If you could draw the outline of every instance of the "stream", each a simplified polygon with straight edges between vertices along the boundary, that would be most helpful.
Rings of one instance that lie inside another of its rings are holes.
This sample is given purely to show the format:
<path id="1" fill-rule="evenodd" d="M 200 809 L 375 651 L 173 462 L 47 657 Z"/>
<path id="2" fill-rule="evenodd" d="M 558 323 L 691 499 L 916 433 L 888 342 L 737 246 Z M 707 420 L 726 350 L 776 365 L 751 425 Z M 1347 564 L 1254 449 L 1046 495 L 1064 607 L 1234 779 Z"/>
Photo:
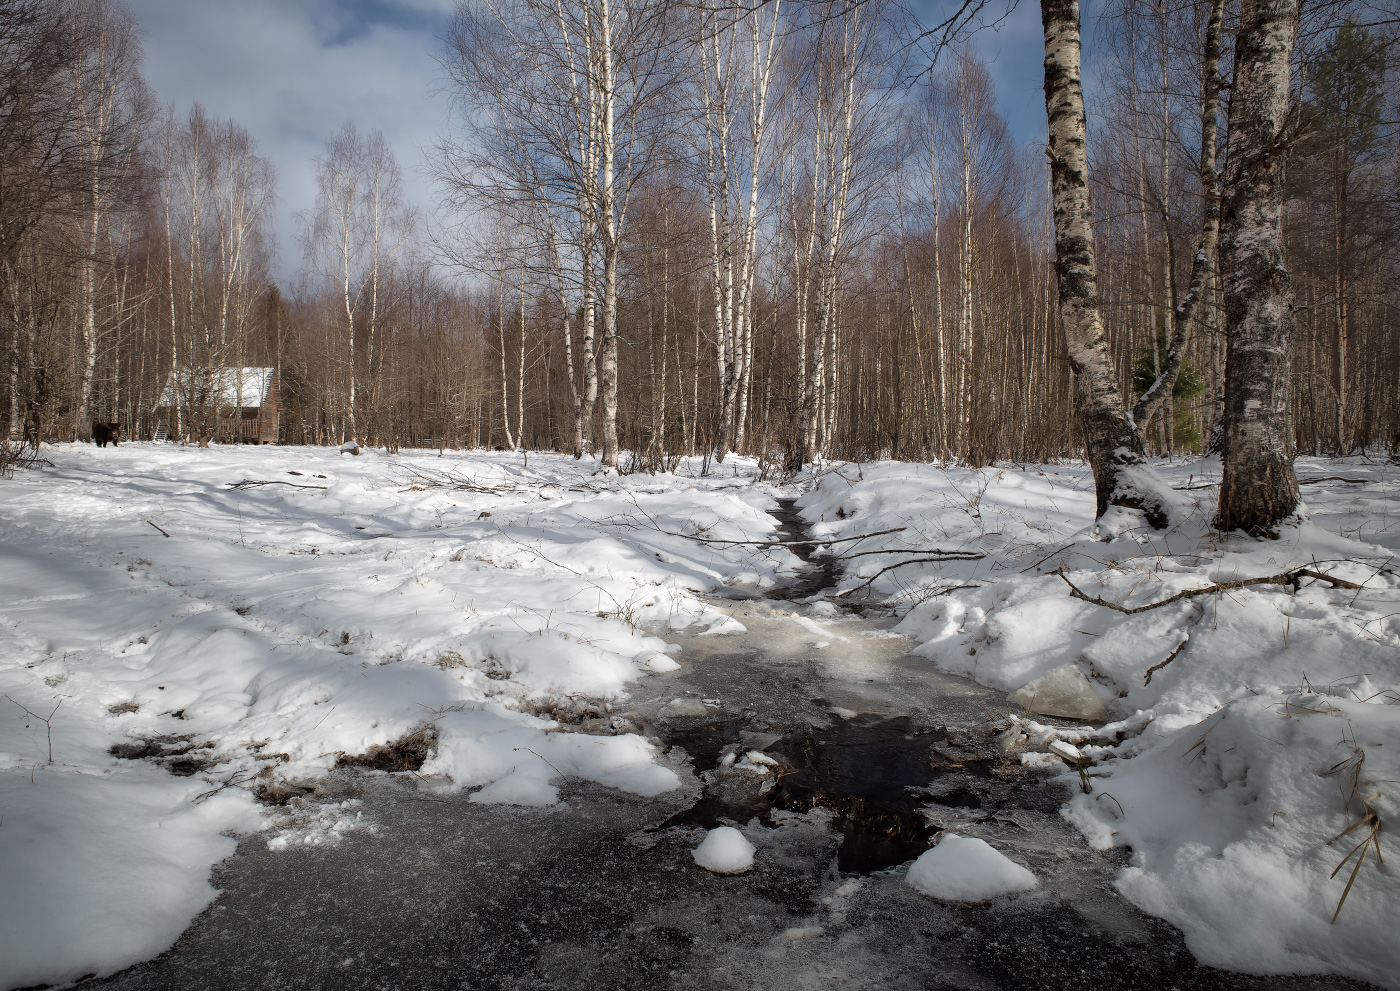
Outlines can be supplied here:
<path id="1" fill-rule="evenodd" d="M 373 828 L 350 832 L 337 844 L 269 851 L 266 835 L 249 836 L 213 876 L 222 893 L 164 956 L 82 987 L 121 989 L 577 989 L 1019 989 L 1307 989 L 1368 987 L 1335 977 L 1249 977 L 1199 966 L 1174 928 L 1123 901 L 1112 884 L 1128 853 L 1091 851 L 1057 811 L 1068 795 L 1062 783 L 1022 771 L 986 727 L 1008 707 L 1001 693 L 937 671 L 891 628 L 895 621 L 808 601 L 835 582 L 835 562 L 798 543 L 801 571 L 773 590 L 735 587 L 713 601 L 746 628 L 733 634 L 670 633 L 680 671 L 647 677 L 618 712 L 664 745 L 663 760 L 682 775 L 683 788 L 648 800 L 575 779 L 561 782 L 561 802 L 545 809 L 482 805 L 425 790 L 413 775 L 337 770 L 317 795 L 323 803 L 352 798 Z M 945 830 L 981 837 L 1032 869 L 1041 882 L 1035 893 L 982 905 L 941 903 L 907 886 L 903 867 Z M 717 824 L 739 825 L 757 848 L 754 870 L 742 875 L 714 875 L 694 866 L 690 850 Z M 787 501 L 775 513 L 789 542 L 809 536 L 797 509 Z M 773 761 L 754 771 L 751 752 Z"/>

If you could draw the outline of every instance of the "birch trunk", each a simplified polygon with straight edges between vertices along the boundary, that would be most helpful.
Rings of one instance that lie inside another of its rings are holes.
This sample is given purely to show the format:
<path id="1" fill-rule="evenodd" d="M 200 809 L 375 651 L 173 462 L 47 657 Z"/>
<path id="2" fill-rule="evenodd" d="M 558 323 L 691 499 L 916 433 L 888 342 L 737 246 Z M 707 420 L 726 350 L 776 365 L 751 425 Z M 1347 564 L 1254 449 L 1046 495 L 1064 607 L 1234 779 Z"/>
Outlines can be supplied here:
<path id="1" fill-rule="evenodd" d="M 603 403 L 602 442 L 602 465 L 614 468 L 618 466 L 617 412 L 618 408 L 618 270 L 620 250 L 620 236 L 615 184 L 617 146 L 616 123 L 616 80 L 613 32 L 614 28 L 611 0 L 602 0 L 599 11 L 598 76 L 599 125 L 598 129 L 599 173 L 596 204 L 601 226 L 603 257 L 603 316 L 602 339 L 599 360 L 599 381 Z"/>
<path id="2" fill-rule="evenodd" d="M 1125 407 L 1109 354 L 1108 339 L 1099 306 L 1092 223 L 1088 194 L 1086 127 L 1080 71 L 1080 25 L 1078 0 L 1041 0 L 1045 50 L 1044 73 L 1060 316 L 1066 338 L 1070 365 L 1075 374 L 1084 444 L 1095 482 L 1097 518 L 1112 505 L 1126 505 L 1143 509 L 1154 527 L 1167 523 L 1160 501 L 1135 490 L 1120 477 L 1126 467 L 1143 464 L 1143 446 Z"/>
<path id="3" fill-rule="evenodd" d="M 1278 525 L 1301 508 L 1299 490 L 1293 467 L 1293 440 L 1288 421 L 1288 349 L 1294 326 L 1292 278 L 1283 265 L 1282 214 L 1284 198 L 1284 131 L 1290 111 L 1290 60 L 1296 37 L 1299 10 L 1297 0 L 1244 0 L 1236 44 L 1236 74 L 1230 102 L 1222 210 L 1221 261 L 1223 272 L 1227 346 L 1222 454 L 1223 472 L 1217 524 L 1222 531 L 1242 530 L 1256 536 L 1275 536 Z"/>

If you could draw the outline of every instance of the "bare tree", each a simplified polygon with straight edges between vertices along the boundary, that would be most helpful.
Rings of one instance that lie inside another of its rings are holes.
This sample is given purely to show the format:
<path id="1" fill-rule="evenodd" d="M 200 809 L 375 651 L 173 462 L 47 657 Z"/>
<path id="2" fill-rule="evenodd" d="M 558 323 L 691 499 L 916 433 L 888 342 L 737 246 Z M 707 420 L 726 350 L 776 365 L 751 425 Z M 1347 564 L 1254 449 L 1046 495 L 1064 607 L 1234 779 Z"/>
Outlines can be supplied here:
<path id="1" fill-rule="evenodd" d="M 81 255 L 81 319 L 79 325 L 79 381 L 74 433 L 85 440 L 90 436 L 90 403 L 99 342 L 98 302 L 105 237 L 115 211 L 129 207 L 134 194 L 131 179 L 149 113 L 149 103 L 139 72 L 141 53 L 131 12 L 113 0 L 69 0 L 70 15 L 86 43 L 76 52 L 68 70 L 67 86 L 71 87 L 86 181 L 83 196 L 86 226 Z"/>
<path id="2" fill-rule="evenodd" d="M 358 441 L 361 433 L 360 362 L 357 350 L 357 321 L 364 321 L 367 373 L 372 376 L 386 274 L 412 230 L 413 217 L 403 200 L 401 172 L 381 132 L 376 130 L 363 137 L 349 120 L 328 141 L 325 155 L 315 158 L 318 198 L 314 211 L 303 216 L 305 249 L 314 268 L 326 279 L 336 284 L 344 319 L 345 368 L 349 380 L 345 402 L 345 440 Z"/>
<path id="3" fill-rule="evenodd" d="M 1294 447 L 1288 420 L 1289 347 L 1294 328 L 1292 283 L 1284 262 L 1282 229 L 1286 149 L 1291 139 L 1291 61 L 1298 28 L 1298 0 L 1245 0 L 1236 40 L 1235 77 L 1230 99 L 1223 193 L 1221 248 L 1227 340 L 1224 425 L 1222 451 L 1223 472 L 1217 524 L 1223 531 L 1241 530 L 1254 535 L 1275 535 L 1278 525 L 1297 511 L 1301 501 L 1293 467 Z"/>
<path id="4" fill-rule="evenodd" d="M 705 191 L 709 202 L 711 278 L 716 334 L 716 359 L 721 391 L 716 460 L 722 463 L 730 448 L 743 445 L 747 392 L 752 368 L 754 289 L 757 274 L 761 192 L 772 168 L 771 118 L 773 114 L 775 72 L 781 50 L 781 0 L 737 8 L 722 7 L 712 0 L 699 10 L 695 26 L 700 57 L 696 118 L 701 125 Z"/>

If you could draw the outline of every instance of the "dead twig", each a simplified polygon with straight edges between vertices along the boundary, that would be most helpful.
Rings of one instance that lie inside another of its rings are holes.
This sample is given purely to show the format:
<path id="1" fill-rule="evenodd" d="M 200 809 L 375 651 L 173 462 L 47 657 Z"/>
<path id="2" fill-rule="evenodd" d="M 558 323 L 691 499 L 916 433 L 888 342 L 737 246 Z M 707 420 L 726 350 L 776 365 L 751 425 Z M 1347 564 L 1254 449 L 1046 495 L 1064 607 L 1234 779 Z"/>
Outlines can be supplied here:
<path id="1" fill-rule="evenodd" d="M 947 561 L 957 561 L 980 560 L 986 556 L 979 554 L 948 553 L 940 556 L 910 559 L 894 563 L 881 569 L 856 586 L 836 593 L 832 597 L 844 597 L 871 586 L 874 581 L 886 573 L 907 565 L 925 563 L 939 563 Z M 938 594 L 957 589 L 966 589 L 978 587 L 973 585 L 948 586 Z"/>
<path id="2" fill-rule="evenodd" d="M 144 522 L 146 522 L 162 534 L 165 538 L 169 538 L 172 536 L 161 527 L 148 519 Z"/>
<path id="3" fill-rule="evenodd" d="M 1189 641 L 1189 633 L 1169 654 L 1164 660 L 1152 666 L 1146 671 L 1144 679 L 1144 687 L 1150 684 L 1154 673 L 1165 667 L 1175 659 L 1182 651 Z"/>
<path id="4" fill-rule="evenodd" d="M 1350 484 L 1368 484 L 1370 480 L 1362 479 L 1349 478 L 1338 476 L 1326 476 L 1322 477 L 1307 479 L 1300 479 L 1297 484 L 1302 485 L 1313 484 L 1330 481 L 1340 482 Z"/>
<path id="5" fill-rule="evenodd" d="M 46 728 L 46 732 L 48 752 L 48 763 L 53 764 L 52 747 L 52 733 L 51 720 L 61 706 L 63 700 L 61 698 L 47 717 L 39 715 L 8 695 L 0 696 L 0 697 L 10 701 L 23 711 L 28 717 L 43 723 Z"/>
<path id="6" fill-rule="evenodd" d="M 536 756 L 553 769 L 562 777 L 567 777 L 564 772 L 542 755 L 531 748 L 527 747 L 513 747 L 513 751 L 523 751 L 528 752 Z"/>
<path id="7" fill-rule="evenodd" d="M 229 483 L 230 489 L 242 489 L 268 485 L 282 485 L 302 489 L 326 490 L 329 486 L 305 485 L 278 480 L 261 480 L 248 479 L 235 483 Z"/>
<path id="8" fill-rule="evenodd" d="M 709 544 L 740 546 L 775 547 L 792 546 L 830 545 L 862 540 L 872 537 L 905 531 L 908 527 L 898 527 L 849 537 L 837 538 L 808 538 L 779 541 L 735 540 L 702 537 L 663 530 L 657 531 L 666 535 L 679 537 Z"/>
<path id="9" fill-rule="evenodd" d="M 964 552 L 952 551 L 944 551 L 940 549 L 896 548 L 886 549 L 869 550 L 831 555 L 836 560 L 843 561 L 864 556 L 887 554 L 955 554 Z"/>
<path id="10" fill-rule="evenodd" d="M 1033 569 L 1038 567 L 1046 561 L 1064 551 L 1074 547 L 1077 541 L 1072 541 L 1052 551 L 1022 570 L 1023 574 Z"/>

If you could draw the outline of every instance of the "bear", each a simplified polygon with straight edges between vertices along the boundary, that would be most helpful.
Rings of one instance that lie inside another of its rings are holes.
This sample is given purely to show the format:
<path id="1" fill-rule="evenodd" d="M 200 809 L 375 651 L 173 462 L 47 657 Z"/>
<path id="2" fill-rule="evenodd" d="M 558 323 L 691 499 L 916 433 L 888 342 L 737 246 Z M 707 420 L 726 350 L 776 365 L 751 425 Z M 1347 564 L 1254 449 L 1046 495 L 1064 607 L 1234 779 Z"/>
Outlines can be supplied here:
<path id="1" fill-rule="evenodd" d="M 98 447 L 105 447 L 109 441 L 114 447 L 119 445 L 120 425 L 116 422 L 100 422 L 94 421 L 92 427 L 93 440 Z"/>

